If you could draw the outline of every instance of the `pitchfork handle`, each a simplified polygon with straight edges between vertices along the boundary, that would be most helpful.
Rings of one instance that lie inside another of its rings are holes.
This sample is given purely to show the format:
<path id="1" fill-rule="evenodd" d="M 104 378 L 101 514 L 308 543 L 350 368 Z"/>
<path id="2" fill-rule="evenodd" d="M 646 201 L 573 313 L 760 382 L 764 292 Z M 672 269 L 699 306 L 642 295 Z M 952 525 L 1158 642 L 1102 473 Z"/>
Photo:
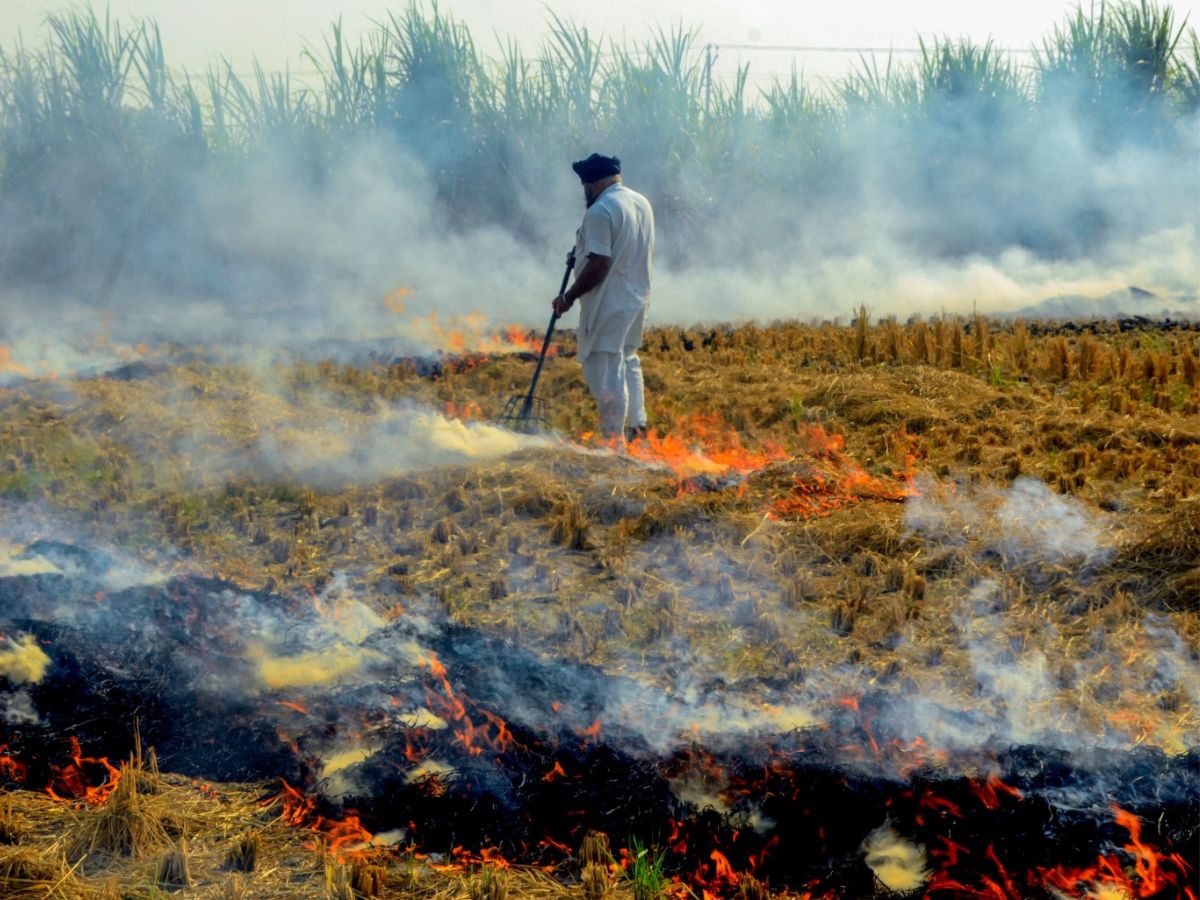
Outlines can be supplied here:
<path id="1" fill-rule="evenodd" d="M 575 250 L 573 247 L 568 254 L 566 262 L 566 266 L 558 294 L 560 296 L 565 293 L 567 286 L 570 274 L 574 267 L 575 263 Z"/>
<path id="2" fill-rule="evenodd" d="M 536 387 L 542 370 L 555 326 L 559 317 L 556 309 L 552 314 L 528 393 L 519 418 L 524 419 L 530 415 L 532 409 Z M 560 296 L 565 292 L 569 278 L 575 264 L 575 252 L 573 247 L 567 256 L 566 267 L 562 279 L 558 296 Z"/>

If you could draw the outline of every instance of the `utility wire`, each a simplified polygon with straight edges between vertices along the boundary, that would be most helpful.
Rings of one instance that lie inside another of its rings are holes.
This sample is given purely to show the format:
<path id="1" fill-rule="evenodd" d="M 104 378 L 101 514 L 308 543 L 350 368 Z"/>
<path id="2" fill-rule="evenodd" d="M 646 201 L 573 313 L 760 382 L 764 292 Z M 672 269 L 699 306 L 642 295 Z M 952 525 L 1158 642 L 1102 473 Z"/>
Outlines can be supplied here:
<path id="1" fill-rule="evenodd" d="M 799 45 L 769 45 L 710 42 L 704 46 L 717 50 L 746 50 L 776 52 L 835 53 L 875 53 L 918 54 L 925 52 L 919 47 L 854 47 Z M 996 48 L 999 52 L 1023 54 L 1033 53 L 1033 49 L 1015 48 Z"/>

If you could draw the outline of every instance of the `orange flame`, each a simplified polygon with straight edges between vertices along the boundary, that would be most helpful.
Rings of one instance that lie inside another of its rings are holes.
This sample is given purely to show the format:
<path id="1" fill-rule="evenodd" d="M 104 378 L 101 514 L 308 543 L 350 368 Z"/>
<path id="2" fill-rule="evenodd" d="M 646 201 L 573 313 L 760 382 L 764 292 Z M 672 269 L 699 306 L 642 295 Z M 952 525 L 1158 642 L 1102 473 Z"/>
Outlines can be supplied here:
<path id="1" fill-rule="evenodd" d="M 282 793 L 268 802 L 281 801 L 283 808 L 280 817 L 286 824 L 311 830 L 323 836 L 328 849 L 335 857 L 342 858 L 358 854 L 371 843 L 373 836 L 362 824 L 357 814 L 349 813 L 341 820 L 330 819 L 316 813 L 314 800 L 281 779 Z M 308 849 L 315 850 L 323 849 L 315 843 L 306 845 Z"/>
<path id="2" fill-rule="evenodd" d="M 452 400 L 447 400 L 444 406 L 445 415 L 462 420 L 475 420 L 484 418 L 483 410 L 479 403 L 473 400 L 468 400 L 462 403 L 461 405 Z"/>
<path id="3" fill-rule="evenodd" d="M 27 367 L 19 364 L 12 361 L 12 353 L 11 348 L 5 345 L 0 345 L 0 373 L 9 373 L 28 377 L 31 373 Z"/>
<path id="4" fill-rule="evenodd" d="M 1038 868 L 1036 874 L 1043 886 L 1062 896 L 1081 899 L 1103 893 L 1118 893 L 1131 898 L 1148 898 L 1163 895 L 1168 891 L 1184 900 L 1197 900 L 1197 894 L 1192 886 L 1195 868 L 1178 853 L 1164 854 L 1141 838 L 1142 823 L 1139 817 L 1113 804 L 1114 820 L 1129 833 L 1129 839 L 1122 848 L 1133 864 L 1124 863 L 1117 853 L 1102 854 L 1093 865 L 1084 867 L 1061 866 L 1053 869 Z M 942 837 L 942 848 L 930 854 L 942 861 L 942 867 L 929 886 L 929 893 L 950 893 L 957 897 L 984 898 L 988 900 L 1019 900 L 1024 896 L 1011 879 L 992 847 L 988 847 L 985 856 L 996 872 L 995 878 L 981 874 L 979 886 L 966 885 L 948 876 L 947 871 L 958 864 L 960 857 L 969 854 L 966 848 Z M 991 791 L 1000 791 L 1019 796 L 1017 789 L 1004 785 L 993 777 L 986 782 Z M 982 785 L 976 785 L 976 792 L 982 799 L 993 795 Z"/>
<path id="5" fill-rule="evenodd" d="M 645 438 L 626 444 L 619 438 L 605 439 L 588 432 L 579 437 L 582 443 L 615 450 L 623 449 L 632 457 L 640 461 L 669 468 L 679 479 L 681 492 L 692 490 L 686 480 L 704 476 L 745 475 L 789 457 L 783 447 L 772 442 L 765 442 L 756 450 L 745 446 L 739 433 L 713 415 L 701 414 L 677 420 L 666 435 L 652 430 Z"/>
<path id="6" fill-rule="evenodd" d="M 445 668 L 434 654 L 430 653 L 426 662 L 439 689 L 427 689 L 427 705 L 441 718 L 458 726 L 454 731 L 455 736 L 470 755 L 481 755 L 487 750 L 496 753 L 503 753 L 518 745 L 506 723 L 501 717 L 483 709 L 475 709 L 484 721 L 477 723 L 469 717 L 465 703 L 455 693 L 451 685 Z"/>
<path id="7" fill-rule="evenodd" d="M 539 842 L 539 846 L 543 846 L 554 850 L 566 857 L 570 857 L 574 855 L 573 851 L 569 846 L 547 835 Z"/>
<path id="8" fill-rule="evenodd" d="M 59 801 L 81 800 L 91 805 L 102 805 L 116 788 L 121 776 L 120 771 L 109 763 L 107 757 L 84 757 L 79 740 L 73 735 L 70 739 L 70 762 L 63 766 L 50 765 L 51 779 L 45 789 L 50 796 Z M 99 770 L 103 779 L 97 784 L 91 783 L 90 772 Z"/>
<path id="9" fill-rule="evenodd" d="M 0 744 L 0 777 L 23 784 L 27 776 L 27 767 L 10 755 L 7 756 L 8 744 Z"/>
<path id="10" fill-rule="evenodd" d="M 1038 870 L 1045 884 L 1078 897 L 1086 896 L 1099 887 L 1120 890 L 1130 897 L 1150 897 L 1170 886 L 1175 886 L 1181 890 L 1178 896 L 1194 899 L 1196 895 L 1186 883 L 1186 874 L 1190 867 L 1178 854 L 1164 856 L 1141 839 L 1141 822 L 1139 818 L 1113 804 L 1115 820 L 1129 832 L 1130 839 L 1123 849 L 1133 855 L 1133 874 L 1129 875 L 1116 854 L 1102 855 L 1092 867 L 1061 867 L 1051 870 Z M 1183 881 L 1174 877 L 1177 871 Z"/>
<path id="11" fill-rule="evenodd" d="M 985 874 L 978 874 L 979 885 L 968 885 L 948 876 L 945 871 L 956 864 L 960 855 L 966 855 L 970 852 L 964 847 L 942 837 L 945 850 L 933 851 L 932 855 L 946 857 L 945 868 L 935 876 L 930 883 L 926 896 L 947 895 L 958 898 L 973 898 L 977 900 L 1023 900 L 1024 895 L 1019 891 L 990 844 L 984 854 L 996 870 L 996 878 Z"/>
<path id="12" fill-rule="evenodd" d="M 403 315 L 406 308 L 404 300 L 410 293 L 409 289 L 401 287 L 386 294 L 383 301 L 386 309 L 390 312 L 399 315 Z"/>
<path id="13" fill-rule="evenodd" d="M 455 317 L 443 324 L 434 311 L 426 316 L 414 317 L 409 324 L 410 330 L 422 337 L 430 344 L 453 355 L 471 354 L 479 362 L 493 355 L 522 352 L 538 354 L 542 347 L 543 336 L 522 326 L 512 325 L 490 328 L 487 315 L 478 312 Z M 558 356 L 558 345 L 551 343 L 546 356 Z M 388 308 L 395 312 L 403 312 L 403 304 L 398 311 L 389 303 Z M 406 293 L 395 299 L 401 300 Z"/>
<path id="14" fill-rule="evenodd" d="M 282 792 L 278 799 L 282 800 L 283 810 L 280 817 L 286 824 L 294 826 L 304 825 L 315 808 L 315 802 L 298 789 L 294 788 L 284 780 L 281 780 Z"/>
<path id="15" fill-rule="evenodd" d="M 497 869 L 509 869 L 511 865 L 496 848 L 482 848 L 478 854 L 474 854 L 460 846 L 456 846 L 451 851 L 451 856 L 463 867 L 485 865 Z"/>
<path id="16" fill-rule="evenodd" d="M 357 815 L 348 815 L 344 820 L 337 822 L 331 822 L 321 819 L 320 826 L 314 826 L 316 830 L 324 831 L 329 841 L 329 849 L 336 856 L 349 854 L 352 848 L 362 845 L 369 845 L 374 836 L 363 827 Z"/>
<path id="17" fill-rule="evenodd" d="M 677 420 L 666 435 L 653 430 L 644 438 L 625 444 L 620 438 L 604 439 L 589 432 L 580 436 L 581 443 L 622 451 L 641 462 L 668 467 L 678 477 L 680 494 L 700 490 L 696 480 L 704 476 L 719 478 L 745 476 L 791 457 L 782 445 L 767 440 L 757 447 L 747 447 L 739 433 L 715 416 L 702 414 Z M 907 435 L 903 435 L 904 469 L 891 479 L 872 475 L 846 455 L 844 438 L 814 425 L 806 428 L 801 436 L 802 453 L 811 459 L 811 465 L 795 479 L 791 493 L 769 505 L 768 514 L 771 518 L 810 518 L 826 515 L 840 508 L 868 499 L 900 502 L 917 494 L 915 483 L 916 454 Z"/>
<path id="18" fill-rule="evenodd" d="M 968 782 L 969 786 L 986 809 L 994 811 L 1001 807 L 1000 793 L 1005 794 L 1012 798 L 1021 799 L 1024 795 L 1019 789 L 1006 784 L 1002 781 L 995 774 L 991 774 L 983 781 L 973 779 Z"/>
<path id="19" fill-rule="evenodd" d="M 946 813 L 955 818 L 962 819 L 963 815 L 961 807 L 952 801 L 935 794 L 931 790 L 926 790 L 919 800 L 919 805 L 924 809 L 937 813 Z"/>
<path id="20" fill-rule="evenodd" d="M 578 732 L 584 739 L 581 745 L 586 746 L 589 740 L 598 745 L 599 743 L 602 724 L 601 719 L 597 718 L 592 725 L 585 729 L 580 729 Z"/>
<path id="21" fill-rule="evenodd" d="M 710 857 L 715 865 L 714 880 L 717 883 L 722 883 L 732 887 L 739 883 L 739 876 L 733 869 L 726 856 L 717 850 L 713 850 Z"/>

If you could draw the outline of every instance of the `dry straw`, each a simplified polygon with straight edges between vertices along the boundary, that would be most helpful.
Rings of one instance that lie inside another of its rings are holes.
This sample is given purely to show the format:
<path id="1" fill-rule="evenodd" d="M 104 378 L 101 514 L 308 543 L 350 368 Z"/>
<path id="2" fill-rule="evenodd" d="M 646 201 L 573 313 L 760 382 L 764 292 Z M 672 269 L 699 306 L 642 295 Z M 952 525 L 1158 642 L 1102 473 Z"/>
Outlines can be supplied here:
<path id="1" fill-rule="evenodd" d="M 61 842 L 47 848 L 16 846 L 0 846 L 0 895 L 9 900 L 79 900 L 87 895 L 77 875 L 78 863 L 69 866 Z"/>
<path id="2" fill-rule="evenodd" d="M 70 858 L 76 860 L 86 857 L 141 859 L 169 844 L 167 825 L 170 820 L 168 807 L 151 796 L 142 795 L 139 788 L 141 768 L 128 763 L 122 766 L 118 784 L 106 803 L 96 808 L 83 810 L 79 821 L 67 835 L 67 851 Z"/>
<path id="3" fill-rule="evenodd" d="M 158 886 L 168 891 L 181 890 L 190 886 L 192 882 L 190 871 L 190 864 L 186 842 L 181 840 L 161 856 L 156 867 L 155 881 Z"/>
<path id="4" fill-rule="evenodd" d="M 257 866 L 262 850 L 263 839 L 261 831 L 246 831 L 234 838 L 226 852 L 224 863 L 225 868 L 239 872 L 250 873 L 254 871 Z"/>
<path id="5" fill-rule="evenodd" d="M 24 827 L 14 812 L 11 795 L 0 802 L 0 846 L 13 846 L 21 843 Z"/>

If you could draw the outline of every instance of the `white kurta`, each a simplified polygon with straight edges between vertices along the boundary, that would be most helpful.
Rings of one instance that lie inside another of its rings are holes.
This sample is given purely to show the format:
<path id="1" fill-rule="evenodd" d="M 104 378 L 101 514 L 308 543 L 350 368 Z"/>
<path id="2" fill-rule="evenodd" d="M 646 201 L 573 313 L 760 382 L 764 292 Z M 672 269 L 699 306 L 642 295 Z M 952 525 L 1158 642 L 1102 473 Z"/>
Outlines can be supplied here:
<path id="1" fill-rule="evenodd" d="M 577 336 L 578 355 L 582 364 L 592 352 L 625 354 L 636 351 L 642 340 L 642 323 L 649 300 L 654 242 L 654 217 L 648 199 L 621 184 L 614 184 L 605 190 L 587 211 L 577 235 L 576 249 L 577 273 L 582 270 L 590 253 L 611 258 L 610 269 L 602 283 L 580 298 L 580 323 Z"/>

